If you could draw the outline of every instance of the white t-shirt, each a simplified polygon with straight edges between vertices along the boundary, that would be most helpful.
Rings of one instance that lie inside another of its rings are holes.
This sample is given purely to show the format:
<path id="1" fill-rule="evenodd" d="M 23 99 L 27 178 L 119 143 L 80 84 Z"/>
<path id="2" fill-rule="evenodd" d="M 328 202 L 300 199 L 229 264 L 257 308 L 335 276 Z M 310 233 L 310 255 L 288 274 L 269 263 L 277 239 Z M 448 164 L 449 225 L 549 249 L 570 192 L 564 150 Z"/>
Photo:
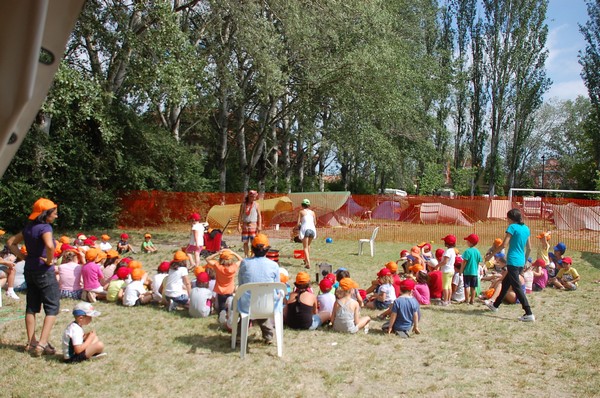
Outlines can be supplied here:
<path id="1" fill-rule="evenodd" d="M 396 298 L 395 290 L 392 284 L 386 284 L 388 283 L 380 285 L 378 292 L 379 293 L 385 292 L 386 293 L 386 297 L 384 301 L 385 304 L 391 304 Z"/>
<path id="2" fill-rule="evenodd" d="M 196 287 L 191 290 L 189 305 L 189 315 L 194 318 L 205 317 L 209 316 L 210 314 L 211 307 L 207 305 L 207 300 L 211 299 L 213 294 L 209 289 L 205 288 Z"/>
<path id="3" fill-rule="evenodd" d="M 160 287 L 161 287 L 164 280 L 167 276 L 169 274 L 165 273 L 159 273 L 155 275 L 154 275 L 152 280 L 152 284 L 153 300 L 157 302 L 159 302 L 162 300 L 162 296 L 159 292 Z"/>
<path id="4" fill-rule="evenodd" d="M 125 289 L 123 297 L 123 306 L 134 306 L 140 295 L 146 291 L 142 281 L 140 280 L 135 280 L 129 283 Z"/>
<path id="5" fill-rule="evenodd" d="M 69 359 L 74 352 L 70 354 L 69 350 L 70 342 L 72 342 L 73 346 L 79 345 L 83 344 L 84 340 L 84 331 L 82 327 L 75 322 L 71 322 L 67 327 L 64 332 L 62 338 L 62 348 L 64 359 Z"/>
<path id="6" fill-rule="evenodd" d="M 187 295 L 187 291 L 184 286 L 183 281 L 183 277 L 188 275 L 188 271 L 185 266 L 181 266 L 176 270 L 170 269 L 167 277 L 166 278 L 166 283 L 163 292 L 166 297 L 178 297 L 184 294 Z"/>
<path id="7" fill-rule="evenodd" d="M 101 242 L 99 245 L 100 250 L 105 251 L 105 252 L 110 250 L 112 249 L 112 245 L 108 242 Z"/>
<path id="8" fill-rule="evenodd" d="M 201 247 L 204 246 L 204 233 L 205 229 L 203 224 L 201 223 L 196 223 L 192 225 L 192 229 L 190 235 L 190 240 L 189 244 L 195 246 Z M 195 236 L 194 231 L 199 231 L 199 236 L 198 245 L 195 238 Z"/>
<path id="9" fill-rule="evenodd" d="M 332 313 L 333 311 L 333 307 L 336 300 L 336 298 L 334 294 L 330 292 L 326 293 L 323 293 L 318 295 L 317 297 L 319 312 L 327 312 Z"/>
<path id="10" fill-rule="evenodd" d="M 454 267 L 456 255 L 456 252 L 454 248 L 449 248 L 444 252 L 444 257 L 448 257 L 448 260 L 445 265 L 441 268 L 441 272 L 444 273 L 454 273 Z"/>
<path id="11" fill-rule="evenodd" d="M 455 273 L 452 280 L 452 284 L 457 286 L 456 291 L 452 294 L 451 299 L 454 301 L 460 302 L 465 301 L 464 284 L 464 279 L 462 275 L 457 272 L 458 273 Z"/>

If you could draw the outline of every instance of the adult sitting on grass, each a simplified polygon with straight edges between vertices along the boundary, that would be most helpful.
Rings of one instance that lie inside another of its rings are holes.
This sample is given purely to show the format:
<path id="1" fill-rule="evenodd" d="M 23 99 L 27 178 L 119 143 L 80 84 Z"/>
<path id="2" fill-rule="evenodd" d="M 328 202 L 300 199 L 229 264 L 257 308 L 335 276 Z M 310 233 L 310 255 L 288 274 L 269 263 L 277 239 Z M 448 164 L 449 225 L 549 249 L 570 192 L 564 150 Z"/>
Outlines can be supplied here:
<path id="1" fill-rule="evenodd" d="M 238 275 L 238 282 L 239 286 L 249 283 L 268 282 L 280 282 L 279 267 L 277 263 L 265 257 L 270 248 L 268 237 L 263 234 L 257 234 L 252 241 L 252 249 L 254 257 L 242 259 Z M 268 344 L 272 344 L 274 329 L 273 321 L 267 319 L 253 320 L 261 328 L 263 340 Z M 238 310 L 242 313 L 248 313 L 250 301 L 250 294 L 249 292 L 238 300 Z M 281 301 L 277 301 L 276 306 L 281 311 Z M 240 332 L 240 328 L 238 328 L 238 333 Z M 236 322 L 239 320 L 232 320 Z"/>
<path id="2" fill-rule="evenodd" d="M 307 289 L 310 287 L 310 276 L 305 272 L 299 272 L 296 277 L 295 285 L 297 289 L 291 293 L 286 305 L 283 310 L 284 321 L 287 326 L 293 329 L 308 330 L 314 330 L 320 326 L 324 322 L 329 320 L 329 314 L 325 313 L 319 313 L 318 308 L 317 299 L 315 295 Z"/>

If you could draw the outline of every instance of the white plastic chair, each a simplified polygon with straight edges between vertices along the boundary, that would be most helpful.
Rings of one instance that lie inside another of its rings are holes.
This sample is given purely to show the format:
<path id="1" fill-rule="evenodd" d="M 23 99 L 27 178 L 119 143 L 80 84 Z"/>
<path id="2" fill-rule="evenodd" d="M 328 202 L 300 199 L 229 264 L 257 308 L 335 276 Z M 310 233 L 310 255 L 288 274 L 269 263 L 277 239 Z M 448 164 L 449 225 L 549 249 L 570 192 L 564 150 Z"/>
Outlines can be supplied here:
<path id="1" fill-rule="evenodd" d="M 374 230 L 370 239 L 359 239 L 359 246 L 358 255 L 362 255 L 363 250 L 362 247 L 364 243 L 369 243 L 371 256 L 372 258 L 374 255 L 374 244 L 379 228 L 380 227 L 376 227 Z"/>
<path id="2" fill-rule="evenodd" d="M 244 358 L 247 348 L 247 343 L 249 324 L 249 320 L 260 319 L 274 319 L 277 350 L 277 355 L 281 358 L 283 347 L 283 316 L 281 308 L 277 309 L 275 303 L 277 291 L 283 296 L 286 289 L 286 285 L 279 282 L 272 282 L 270 283 L 251 283 L 240 285 L 237 290 L 233 300 L 231 348 L 235 350 L 238 324 L 238 317 L 240 320 L 241 333 L 240 348 L 240 357 Z M 250 292 L 250 296 L 249 314 L 240 313 L 238 307 L 239 300 L 246 292 Z"/>

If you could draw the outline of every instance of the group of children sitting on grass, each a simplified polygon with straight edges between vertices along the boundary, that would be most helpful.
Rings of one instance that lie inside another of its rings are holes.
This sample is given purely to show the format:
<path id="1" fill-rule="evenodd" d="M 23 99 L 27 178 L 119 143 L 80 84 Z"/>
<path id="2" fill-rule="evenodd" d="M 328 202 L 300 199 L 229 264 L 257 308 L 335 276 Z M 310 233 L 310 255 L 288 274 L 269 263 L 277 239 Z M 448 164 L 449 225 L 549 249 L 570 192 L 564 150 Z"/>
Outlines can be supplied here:
<path id="1" fill-rule="evenodd" d="M 476 247 L 479 241 L 478 235 L 472 234 L 464 238 L 469 248 L 461 254 L 456 248 L 456 236 L 448 235 L 443 238 L 445 249 L 440 248 L 433 253 L 431 243 L 424 242 L 400 253 L 400 260 L 387 262 L 367 288 L 361 290 L 345 268 L 340 268 L 334 273 L 324 273 L 317 295 L 311 286 L 310 276 L 305 272 L 298 273 L 291 288 L 288 271 L 280 267 L 280 280 L 287 285 L 284 309 L 284 322 L 289 328 L 313 330 L 322 325 L 330 325 L 334 331 L 355 333 L 361 329 L 368 333 L 371 317 L 360 315 L 361 307 L 383 311 L 376 317 L 387 321 L 382 325 L 384 332 L 406 337 L 411 333 L 419 334 L 420 306 L 432 304 L 447 306 L 454 302 L 473 304 L 476 298 L 493 301 L 499 293 L 499 287 L 506 274 L 506 263 L 503 251 L 496 250 L 503 242 L 497 238 L 483 257 Z M 87 358 L 102 352 L 102 344 L 95 335 L 83 334 L 83 327 L 99 314 L 92 308 L 97 299 L 120 303 L 124 306 L 131 307 L 155 302 L 172 311 L 181 306 L 187 309 L 191 317 L 207 317 L 212 314 L 218 314 L 222 325 L 231 330 L 231 305 L 236 286 L 236 276 L 243 258 L 227 248 L 206 258 L 206 264 L 188 270 L 189 256 L 181 250 L 174 253 L 172 261 L 161 262 L 152 276 L 144 270 L 141 262 L 121 255 L 133 251 L 126 234 L 122 234 L 116 250 L 110 245 L 108 236 L 103 235 L 100 243 L 80 235 L 72 244 L 67 236 L 59 239 L 56 271 L 62 297 L 86 301 L 77 305 L 74 311 L 75 321 L 64 331 L 63 346 L 66 360 L 77 362 L 82 359 L 82 346 Z M 539 291 L 549 286 L 564 290 L 576 290 L 580 278 L 569 257 L 565 257 L 566 247 L 561 241 L 550 253 L 550 234 L 546 232 L 537 235 L 538 247 L 536 260 L 529 259 L 521 278 L 522 289 L 526 292 Z M 504 301 L 515 304 L 516 294 L 509 292 Z M 488 290 L 481 290 L 481 280 L 490 282 Z M 153 248 L 148 233 L 145 238 L 146 248 Z M 189 279 L 190 270 L 194 275 L 194 280 Z"/>

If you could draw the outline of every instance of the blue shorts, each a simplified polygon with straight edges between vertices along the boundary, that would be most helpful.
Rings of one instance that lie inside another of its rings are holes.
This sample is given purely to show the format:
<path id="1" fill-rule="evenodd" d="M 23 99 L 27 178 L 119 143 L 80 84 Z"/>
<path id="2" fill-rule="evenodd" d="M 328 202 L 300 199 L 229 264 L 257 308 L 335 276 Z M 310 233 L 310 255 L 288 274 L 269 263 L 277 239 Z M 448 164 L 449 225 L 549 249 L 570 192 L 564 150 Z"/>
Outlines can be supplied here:
<path id="1" fill-rule="evenodd" d="M 478 279 L 476 275 L 463 275 L 464 283 L 464 287 L 467 288 L 477 288 L 478 284 Z"/>
<path id="2" fill-rule="evenodd" d="M 310 327 L 309 326 L 309 330 L 314 330 L 318 328 L 322 323 L 320 316 L 317 314 L 313 314 L 312 319 L 312 323 Z"/>
<path id="3" fill-rule="evenodd" d="M 166 298 L 171 300 L 178 304 L 184 305 L 188 303 L 189 302 L 189 298 L 187 294 L 183 294 L 177 297 L 166 297 Z"/>
<path id="4" fill-rule="evenodd" d="M 388 304 L 384 302 L 377 300 L 375 300 L 375 305 L 376 309 L 381 310 L 383 310 L 388 309 L 388 308 L 390 304 Z"/>
<path id="5" fill-rule="evenodd" d="M 316 236 L 316 232 L 315 231 L 311 229 L 307 229 L 304 233 L 304 237 L 307 238 L 314 238 Z"/>

